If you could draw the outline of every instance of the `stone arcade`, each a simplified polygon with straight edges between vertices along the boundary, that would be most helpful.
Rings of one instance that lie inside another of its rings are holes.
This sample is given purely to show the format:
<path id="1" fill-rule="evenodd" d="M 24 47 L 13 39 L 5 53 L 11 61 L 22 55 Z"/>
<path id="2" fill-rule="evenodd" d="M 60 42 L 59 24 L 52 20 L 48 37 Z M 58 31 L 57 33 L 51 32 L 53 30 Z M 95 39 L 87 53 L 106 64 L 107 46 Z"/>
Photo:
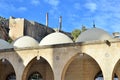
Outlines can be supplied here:
<path id="1" fill-rule="evenodd" d="M 119 38 L 115 38 L 102 29 L 96 28 L 92 28 L 80 34 L 78 38 L 75 43 L 66 35 L 60 32 L 55 32 L 50 34 L 45 37 L 39 42 L 38 42 L 33 38 L 29 36 L 23 36 L 17 39 L 11 44 L 8 43 L 1 39 L 0 40 L 0 80 L 104 80 L 116 80 L 120 79 L 120 40 Z"/>

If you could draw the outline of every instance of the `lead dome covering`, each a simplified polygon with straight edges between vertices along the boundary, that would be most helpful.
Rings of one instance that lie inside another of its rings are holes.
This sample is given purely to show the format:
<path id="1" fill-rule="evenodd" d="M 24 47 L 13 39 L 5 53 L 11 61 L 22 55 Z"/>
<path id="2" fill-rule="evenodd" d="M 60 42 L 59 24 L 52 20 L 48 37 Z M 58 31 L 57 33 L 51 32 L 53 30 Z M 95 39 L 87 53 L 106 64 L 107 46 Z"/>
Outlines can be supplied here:
<path id="1" fill-rule="evenodd" d="M 25 36 L 18 38 L 13 44 L 13 46 L 18 48 L 29 47 L 35 47 L 40 46 L 37 44 L 39 44 L 35 39 L 29 36 Z"/>
<path id="2" fill-rule="evenodd" d="M 52 33 L 48 35 L 42 39 L 39 45 L 51 45 L 58 44 L 69 43 L 73 43 L 73 41 L 66 35 L 60 32 L 56 32 Z"/>
<path id="3" fill-rule="evenodd" d="M 4 49 L 13 48 L 12 45 L 9 44 L 9 43 L 2 39 L 0 39 L 0 49 Z"/>
<path id="4" fill-rule="evenodd" d="M 112 36 L 107 32 L 99 28 L 91 28 L 93 29 L 89 29 L 81 33 L 78 37 L 76 41 L 77 42 L 83 42 L 87 41 L 100 40 L 107 40 L 112 39 Z"/>

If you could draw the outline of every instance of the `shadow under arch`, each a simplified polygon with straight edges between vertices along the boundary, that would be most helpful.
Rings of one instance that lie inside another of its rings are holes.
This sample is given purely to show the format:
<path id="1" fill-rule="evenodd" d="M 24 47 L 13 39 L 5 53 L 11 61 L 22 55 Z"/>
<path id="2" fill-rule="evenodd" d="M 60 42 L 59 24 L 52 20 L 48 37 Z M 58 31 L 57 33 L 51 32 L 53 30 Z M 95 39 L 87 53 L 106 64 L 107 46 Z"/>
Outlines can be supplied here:
<path id="1" fill-rule="evenodd" d="M 46 59 L 40 56 L 39 58 L 35 57 L 31 60 L 25 68 L 22 76 L 22 80 L 28 80 L 30 75 L 33 73 L 37 72 L 40 73 L 43 79 L 44 80 L 54 80 L 54 76 L 53 71 L 50 65 Z"/>
<path id="2" fill-rule="evenodd" d="M 79 79 L 83 80 L 94 80 L 97 73 L 101 71 L 102 71 L 99 65 L 95 59 L 90 55 L 85 53 L 78 53 L 76 54 L 70 58 L 68 62 L 66 63 L 62 72 L 62 74 L 61 79 L 64 80 L 68 80 L 73 78 L 73 80 L 76 79 L 77 80 L 81 80 Z M 67 75 L 68 78 L 66 78 Z M 89 76 L 90 74 L 91 76 Z M 86 77 L 86 79 L 84 78 Z M 91 77 L 91 79 L 89 78 Z M 85 75 L 86 73 L 86 76 Z"/>
<path id="3" fill-rule="evenodd" d="M 120 78 L 120 58 L 115 65 L 112 73 L 112 79 L 115 80 L 119 80 Z"/>
<path id="4" fill-rule="evenodd" d="M 101 71 L 97 73 L 94 79 L 95 80 L 103 80 L 103 76 L 102 71 Z"/>
<path id="5" fill-rule="evenodd" d="M 31 73 L 28 79 L 29 80 L 43 80 L 43 79 L 42 75 L 38 72 L 35 72 Z"/>
<path id="6" fill-rule="evenodd" d="M 5 58 L 1 58 L 0 61 L 0 75 L 3 75 L 1 76 L 0 76 L 0 80 L 9 80 L 13 79 L 16 80 L 16 74 L 13 66 L 10 62 L 10 61 Z M 13 74 L 14 72 L 14 77 L 8 76 L 12 74 Z"/>

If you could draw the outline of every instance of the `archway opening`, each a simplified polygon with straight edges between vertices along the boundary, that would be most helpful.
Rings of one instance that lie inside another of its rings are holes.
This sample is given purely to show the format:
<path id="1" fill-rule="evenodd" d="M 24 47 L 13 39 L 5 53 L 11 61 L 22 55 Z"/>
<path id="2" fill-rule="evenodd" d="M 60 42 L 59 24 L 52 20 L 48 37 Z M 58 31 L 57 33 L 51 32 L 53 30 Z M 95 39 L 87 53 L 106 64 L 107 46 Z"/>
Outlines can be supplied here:
<path id="1" fill-rule="evenodd" d="M 24 71 L 23 78 L 23 80 L 54 80 L 54 77 L 52 69 L 48 62 L 42 57 L 38 58 L 39 57 L 35 57 L 35 58 L 30 61 L 30 62 L 26 67 Z"/>
<path id="2" fill-rule="evenodd" d="M 16 77 L 15 72 L 13 67 L 9 61 L 6 59 L 4 58 L 0 60 L 0 80 L 16 80 Z"/>
<path id="3" fill-rule="evenodd" d="M 76 56 L 72 58 L 72 60 L 69 65 L 67 65 L 66 71 L 64 76 L 63 74 L 64 78 L 63 80 L 75 80 L 73 79 L 78 80 L 94 80 L 97 73 L 101 71 L 101 70 L 98 64 L 93 58 L 86 54 L 80 54 L 76 55 Z"/>
<path id="4" fill-rule="evenodd" d="M 119 80 L 120 78 L 120 59 L 116 64 L 114 68 L 113 75 L 113 80 Z"/>

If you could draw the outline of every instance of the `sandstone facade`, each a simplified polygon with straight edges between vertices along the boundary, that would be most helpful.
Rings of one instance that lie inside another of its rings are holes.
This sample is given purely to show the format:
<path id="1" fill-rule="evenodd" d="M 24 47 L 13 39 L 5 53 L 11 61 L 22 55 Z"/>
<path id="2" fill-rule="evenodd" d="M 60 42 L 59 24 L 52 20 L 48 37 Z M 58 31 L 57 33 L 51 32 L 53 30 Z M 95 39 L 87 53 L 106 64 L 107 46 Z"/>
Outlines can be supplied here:
<path id="1" fill-rule="evenodd" d="M 28 80 L 29 76 L 33 73 L 35 72 L 39 72 L 42 76 L 43 80 L 94 80 L 97 76 L 97 74 L 101 72 L 103 76 L 104 80 L 114 80 L 114 76 L 116 75 L 120 80 L 120 71 L 119 73 L 120 67 L 120 54 L 119 50 L 120 46 L 120 40 L 118 39 L 114 39 L 116 40 L 109 40 L 111 45 L 110 47 L 105 41 L 97 41 L 81 43 L 72 43 L 59 45 L 51 46 L 43 46 L 36 48 L 29 48 L 15 49 L 11 49 L 1 50 L 0 53 L 0 60 L 1 58 L 0 65 L 1 72 L 0 75 L 4 75 L 5 76 L 0 76 L 0 80 L 5 80 L 9 74 L 15 73 L 16 77 L 16 80 Z M 4 59 L 8 62 L 2 62 L 2 61 Z M 36 58 L 39 57 L 39 60 Z"/>

